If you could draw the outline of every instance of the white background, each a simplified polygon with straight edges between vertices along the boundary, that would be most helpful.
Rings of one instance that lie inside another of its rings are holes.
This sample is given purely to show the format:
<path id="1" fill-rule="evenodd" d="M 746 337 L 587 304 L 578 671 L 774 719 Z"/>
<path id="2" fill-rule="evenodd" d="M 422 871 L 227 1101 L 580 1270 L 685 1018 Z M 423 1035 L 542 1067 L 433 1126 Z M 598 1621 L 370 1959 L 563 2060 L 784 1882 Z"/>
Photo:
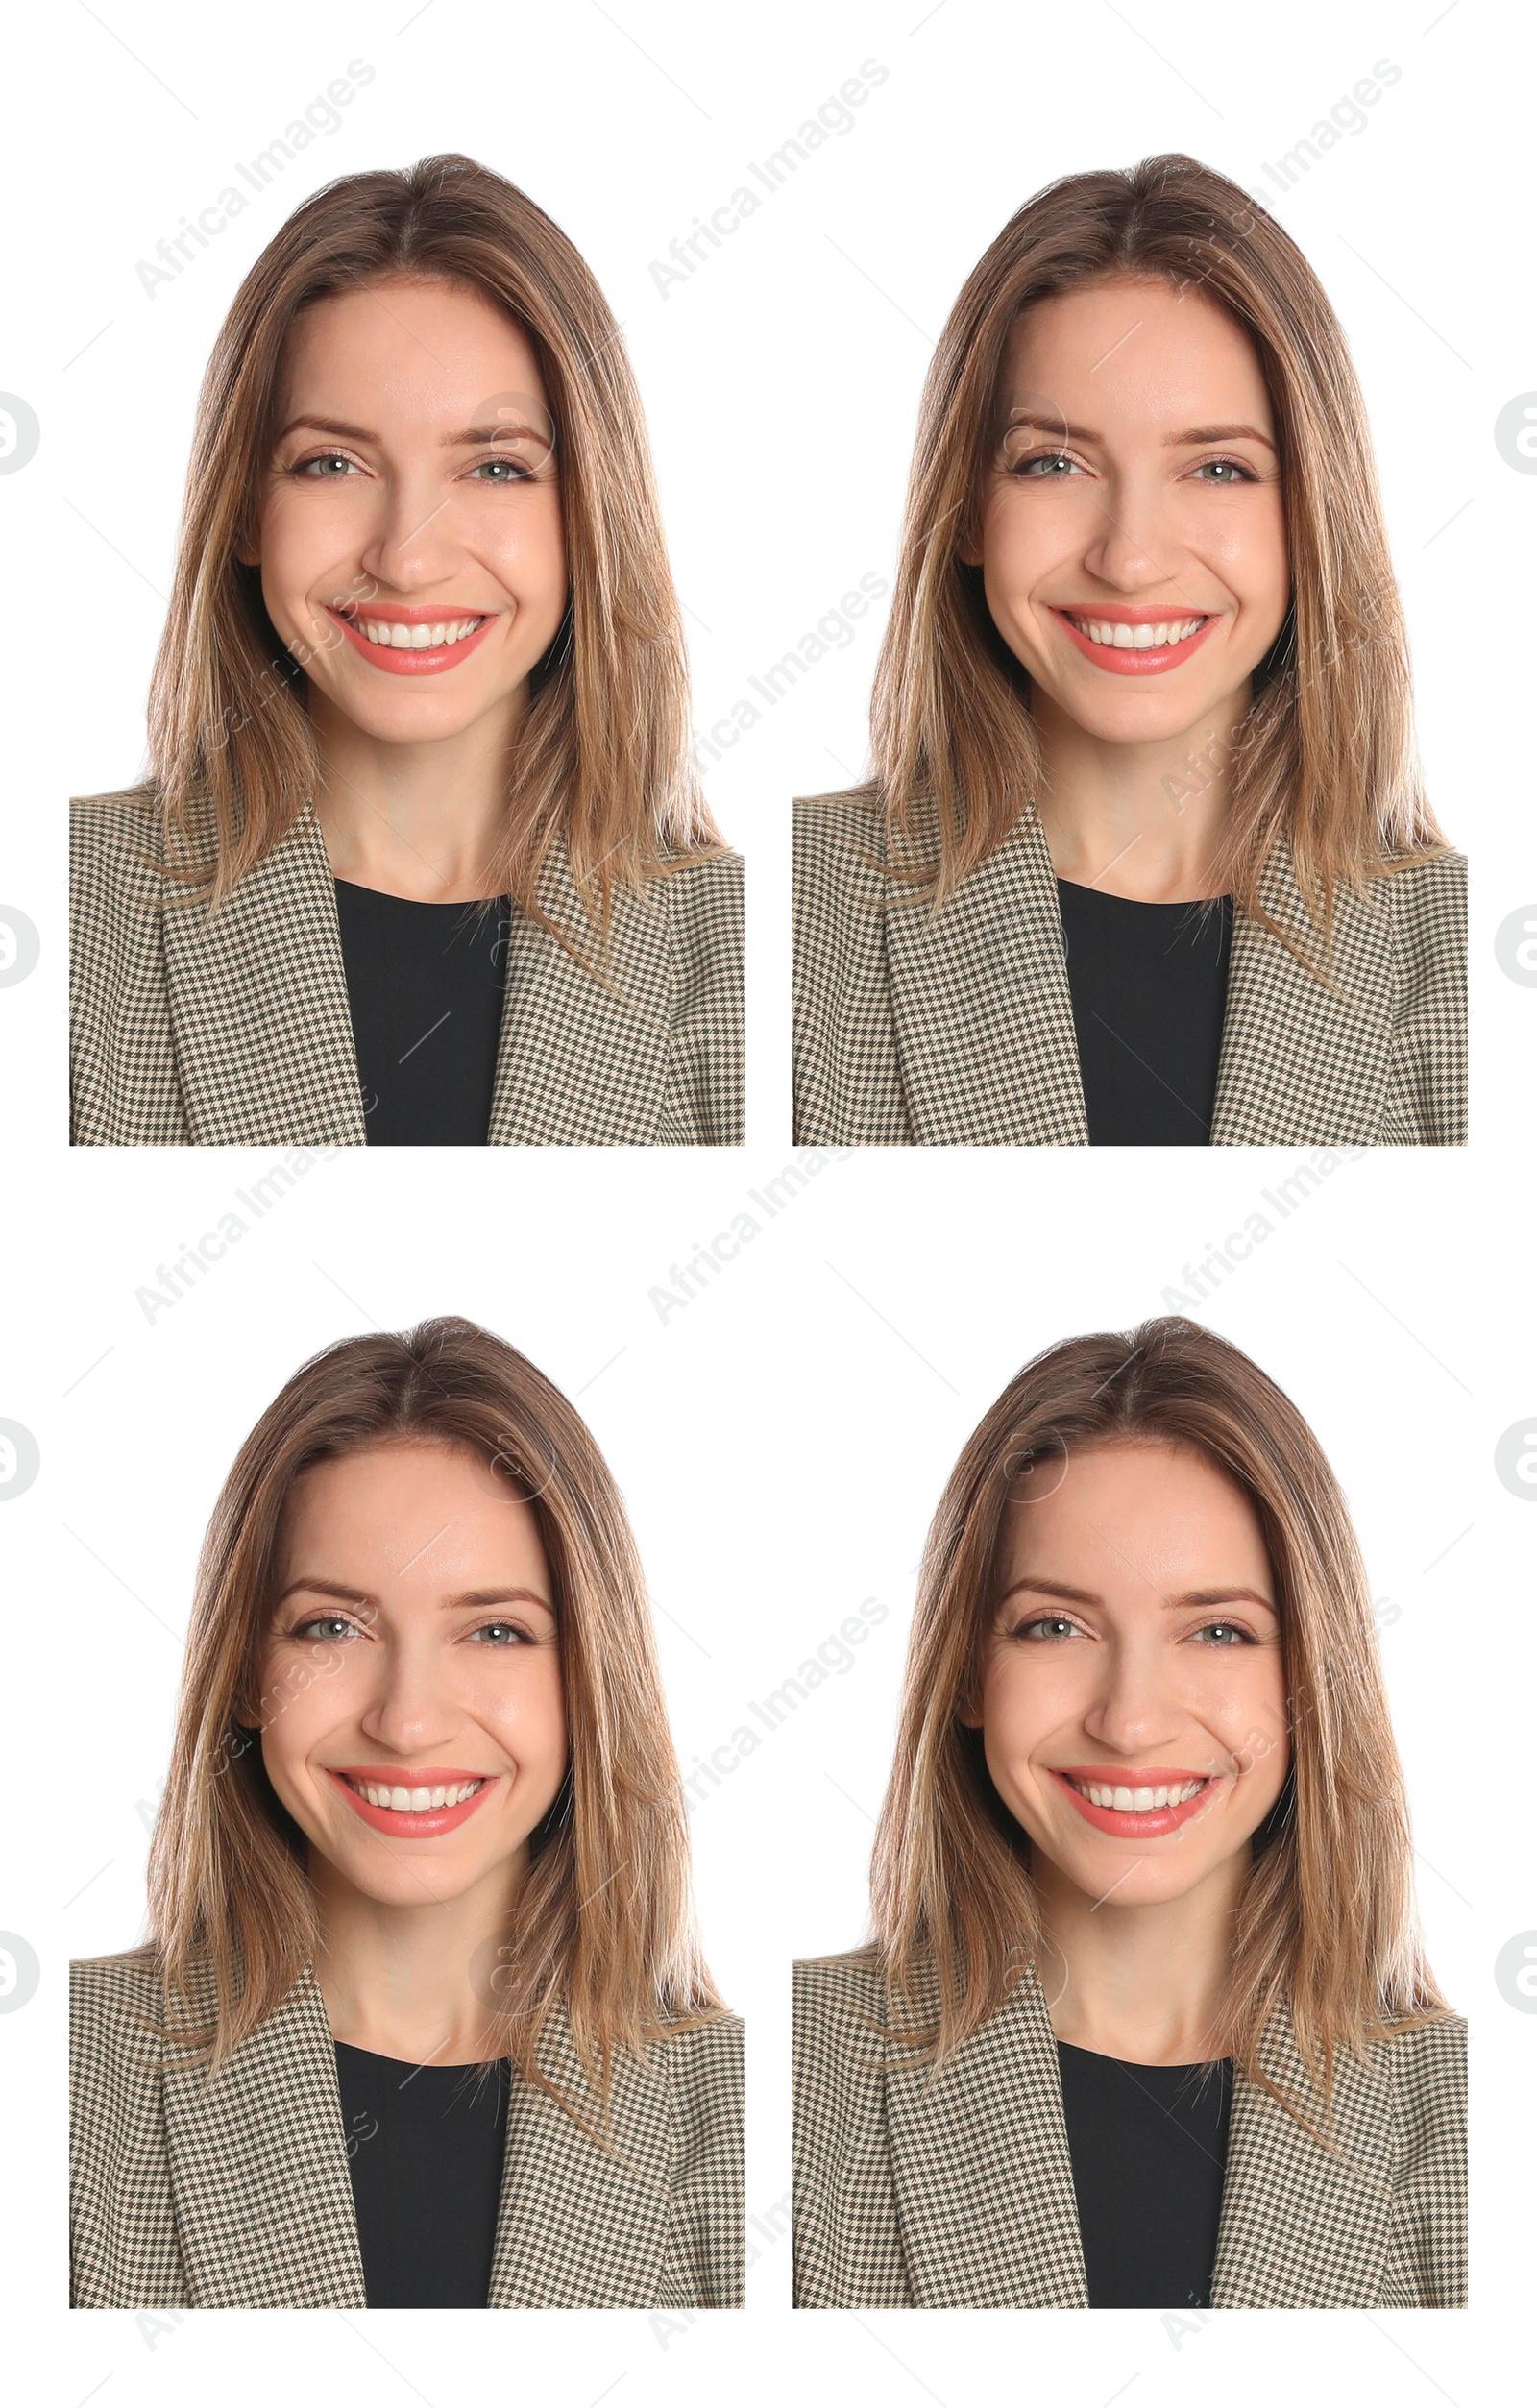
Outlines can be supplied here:
<path id="1" fill-rule="evenodd" d="M 0 896 L 41 929 L 41 965 L 0 998 L 7 1069 L 9 1331 L 0 1413 L 37 1433 L 43 1472 L 1 1516 L 11 1796 L 0 1915 L 42 1958 L 37 1997 L 0 2023 L 7 2139 L 0 2226 L 9 2369 L 60 2401 L 265 2399 L 283 2382 L 441 2408 L 494 2380 L 567 2404 L 864 2392 L 957 2408 L 983 2384 L 1159 2403 L 1221 2390 L 1290 2403 L 1301 2387 L 1467 2407 L 1520 2364 L 1513 2336 L 1531 2254 L 1532 2018 L 1498 1995 L 1494 1956 L 1537 1920 L 1530 1839 L 1531 1541 L 1537 1521 L 1494 1477 L 1495 1441 L 1537 1405 L 1529 1271 L 1532 990 L 1496 967 L 1494 931 L 1536 894 L 1527 731 L 1534 480 L 1496 452 L 1495 415 L 1536 381 L 1516 109 L 1532 77 L 1512 14 L 1474 5 L 1213 12 L 1205 23 L 1110 8 L 671 7 L 220 11 L 103 2 L 12 35 L 6 388 L 29 399 L 43 426 L 37 460 L 1 482 L 9 804 Z M 1264 1199 L 1297 1160 L 1266 1155 L 872 1155 L 831 1162 L 772 1220 L 751 1199 L 789 1160 L 784 1022 L 786 798 L 857 774 L 880 611 L 708 771 L 718 816 L 751 860 L 752 1140 L 744 1155 L 339 1156 L 322 1160 L 177 1303 L 149 1319 L 137 1294 L 267 1166 L 256 1155 L 68 1155 L 63 1145 L 62 797 L 134 775 L 199 377 L 238 279 L 290 208 L 331 175 L 462 148 L 522 182 L 588 255 L 624 326 L 648 410 L 704 732 L 866 572 L 890 581 L 917 393 L 932 343 L 963 278 L 1008 214 L 1052 175 L 1183 147 L 1261 193 L 1309 254 L 1345 322 L 1366 390 L 1416 656 L 1422 741 L 1437 810 L 1475 865 L 1476 1135 L 1470 1155 L 1341 1161 L 1284 1220 Z M 300 1358 L 337 1334 L 456 1309 L 502 1331 L 579 1400 L 629 1499 L 650 1576 L 680 1757 L 707 1754 L 868 1595 L 890 1607 L 864 1649 L 695 1812 L 697 1891 L 711 1962 L 751 2029 L 751 2208 L 785 2193 L 785 1964 L 857 1940 L 918 1545 L 961 1440 L 1026 1355 L 1070 1331 L 1127 1325 L 1193 1292 L 1186 1270 L 1259 1212 L 1274 1230 L 1194 1308 L 1285 1384 L 1317 1428 L 1354 1506 L 1384 1618 L 1384 1660 L 1415 1809 L 1423 1912 L 1440 1980 L 1475 2024 L 1475 2299 L 1468 2317 L 1237 2316 L 1172 2334 L 1159 2317 L 790 2317 L 784 2243 L 753 2269 L 750 2314 L 657 2331 L 646 2317 L 233 2316 L 163 2322 L 62 2313 L 64 1961 L 133 1942 L 198 1538 L 236 1443 Z M 152 302 L 134 269 L 358 58 L 376 77 L 315 144 Z M 666 299 L 649 269 L 870 59 L 889 70 L 854 121 Z M 1284 195 L 1264 173 L 1383 59 L 1401 78 Z M 663 1319 L 650 1291 L 743 1210 L 763 1226 L 707 1293 Z"/>

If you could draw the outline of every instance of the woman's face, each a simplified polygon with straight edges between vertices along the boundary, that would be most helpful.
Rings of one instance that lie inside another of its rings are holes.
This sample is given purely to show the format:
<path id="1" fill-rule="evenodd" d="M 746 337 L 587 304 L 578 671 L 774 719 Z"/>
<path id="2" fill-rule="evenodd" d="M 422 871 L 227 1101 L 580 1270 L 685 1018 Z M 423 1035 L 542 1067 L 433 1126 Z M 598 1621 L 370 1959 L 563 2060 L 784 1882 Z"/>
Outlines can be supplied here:
<path id="1" fill-rule="evenodd" d="M 1108 743 L 1163 742 L 1247 709 L 1252 674 L 1285 621 L 1290 585 L 1277 432 L 1257 355 L 1236 321 L 1195 288 L 1117 280 L 1034 304 L 1015 326 L 1005 363 L 997 440 L 980 504 L 981 562 L 988 609 L 1001 636 L 1033 678 L 1033 706 L 1047 727 L 1056 714 Z"/>
<path id="2" fill-rule="evenodd" d="M 345 1884 L 379 1903 L 406 1907 L 446 1903 L 481 1885 L 516 1885 L 527 1861 L 527 1838 L 558 1794 L 567 1763 L 568 1739 L 551 1577 L 533 1513 L 490 1466 L 469 1452 L 428 1442 L 379 1446 L 316 1465 L 295 1482 L 285 1518 L 279 1593 L 260 1666 L 263 1761 L 275 1790 L 318 1855 Z"/>
<path id="3" fill-rule="evenodd" d="M 300 315 L 285 349 L 277 442 L 262 488 L 257 552 L 264 600 L 275 628 L 311 678 L 322 722 L 328 703 L 374 739 L 406 745 L 451 738 L 498 713 L 512 726 L 526 698 L 529 674 L 559 630 L 569 593 L 562 513 L 548 400 L 532 347 L 518 326 L 477 293 L 440 282 L 395 280 L 321 301 Z"/>
<path id="4" fill-rule="evenodd" d="M 1205 1457 L 1160 1444 L 1110 1442 L 1036 1467 L 1005 1515 L 997 1566 L 997 1605 L 983 1669 L 981 1709 L 986 1759 L 998 1794 L 1049 1865 L 1090 1900 L 1146 1907 L 1183 1896 L 1236 1859 L 1248 1863 L 1250 1837 L 1280 1796 L 1289 1763 L 1286 1695 L 1274 1578 L 1256 1512 L 1245 1495 Z"/>

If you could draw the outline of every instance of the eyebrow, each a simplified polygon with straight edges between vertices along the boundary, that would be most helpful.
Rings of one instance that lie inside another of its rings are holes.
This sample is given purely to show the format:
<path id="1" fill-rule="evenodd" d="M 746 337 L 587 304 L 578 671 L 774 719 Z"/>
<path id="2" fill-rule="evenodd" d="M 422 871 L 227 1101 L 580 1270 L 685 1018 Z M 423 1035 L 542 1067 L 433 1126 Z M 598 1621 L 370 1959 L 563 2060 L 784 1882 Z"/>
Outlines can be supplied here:
<path id="1" fill-rule="evenodd" d="M 468 448 L 512 437 L 543 442 L 549 439 L 525 424 L 499 420 L 495 425 L 473 427 L 440 437 L 441 448 Z M 303 414 L 289 422 L 274 439 L 280 444 L 299 429 L 307 429 L 362 444 L 381 444 L 383 439 L 378 432 L 327 417 Z"/>
<path id="2" fill-rule="evenodd" d="M 1258 429 L 1244 423 L 1188 429 L 1163 438 L 1165 448 L 1187 448 L 1212 442 L 1247 438 L 1257 442 L 1279 456 L 1275 443 Z M 1067 424 L 1061 419 L 1022 410 L 1009 412 L 1005 432 L 1019 426 L 1030 427 L 1086 445 L 1103 444 L 1105 438 L 1098 432 Z"/>
<path id="3" fill-rule="evenodd" d="M 1186 1592 L 1161 1600 L 1167 1610 L 1189 1610 L 1248 1602 L 1273 1613 L 1277 1610 L 1272 1600 L 1245 1586 L 1221 1586 Z M 1023 1590 L 1063 1601 L 1089 1606 L 1102 1606 L 1106 1600 L 1099 1594 L 1042 1577 L 1027 1575 L 1015 1581 L 999 1598 L 996 1610 L 1001 1610 L 1011 1597 Z"/>
<path id="4" fill-rule="evenodd" d="M 439 1600 L 444 1609 L 474 1609 L 522 1602 L 533 1604 L 553 1615 L 554 1607 L 531 1589 L 513 1586 L 470 1590 Z M 369 1593 L 323 1577 L 300 1576 L 290 1583 L 275 1602 L 275 1611 L 298 1592 L 326 1596 L 359 1606 L 378 1606 L 379 1600 Z"/>

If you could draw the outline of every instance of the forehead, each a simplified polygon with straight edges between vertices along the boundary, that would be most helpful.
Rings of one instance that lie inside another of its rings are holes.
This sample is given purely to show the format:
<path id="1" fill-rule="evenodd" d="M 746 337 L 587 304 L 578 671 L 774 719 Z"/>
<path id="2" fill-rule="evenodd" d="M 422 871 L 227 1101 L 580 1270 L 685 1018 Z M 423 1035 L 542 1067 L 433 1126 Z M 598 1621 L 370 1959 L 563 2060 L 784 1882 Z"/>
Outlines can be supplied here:
<path id="1" fill-rule="evenodd" d="M 1019 1484 L 1000 1530 L 998 1588 L 1030 1574 L 1129 1601 L 1226 1585 L 1243 1585 L 1273 1595 L 1271 1569 L 1258 1517 L 1248 1496 L 1204 1454 L 1157 1443 L 1119 1443 L 1094 1445 L 1042 1462 Z"/>
<path id="2" fill-rule="evenodd" d="M 1075 289 L 1031 304 L 1014 324 L 1006 352 L 1001 393 L 1002 407 L 1035 406 L 1043 400 L 1071 423 L 1094 427 L 1151 417 L 1171 430 L 1240 419 L 1273 434 L 1269 401 L 1257 353 L 1246 330 L 1219 304 L 1194 284 L 1180 289 L 1165 280 L 1117 280 Z"/>
<path id="3" fill-rule="evenodd" d="M 316 1464 L 301 1474 L 289 1492 L 283 1525 L 284 1577 L 323 1576 L 378 1593 L 479 1587 L 519 1579 L 544 1586 L 549 1574 L 537 1520 L 532 1510 L 491 1465 L 466 1448 L 438 1444 L 396 1443 L 364 1448 Z"/>
<path id="4" fill-rule="evenodd" d="M 287 408 L 346 402 L 354 416 L 366 397 L 369 426 L 391 409 L 459 426 L 488 396 L 517 392 L 549 406 L 535 349 L 527 334 L 504 310 L 473 288 L 433 280 L 397 278 L 329 296 L 304 309 L 289 331 L 283 353 L 283 387 Z"/>

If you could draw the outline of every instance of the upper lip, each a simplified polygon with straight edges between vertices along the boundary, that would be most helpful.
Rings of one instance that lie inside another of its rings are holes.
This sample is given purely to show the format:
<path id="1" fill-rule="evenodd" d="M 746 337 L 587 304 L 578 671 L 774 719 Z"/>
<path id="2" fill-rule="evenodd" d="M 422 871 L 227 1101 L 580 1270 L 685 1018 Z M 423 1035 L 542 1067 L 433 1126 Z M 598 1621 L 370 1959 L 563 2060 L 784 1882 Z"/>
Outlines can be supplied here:
<path id="1" fill-rule="evenodd" d="M 1167 1787 L 1174 1784 L 1219 1777 L 1210 1771 L 1173 1767 L 1135 1767 L 1097 1764 L 1093 1765 L 1058 1766 L 1051 1769 L 1072 1780 L 1131 1788 Z"/>
<path id="2" fill-rule="evenodd" d="M 327 1767 L 344 1778 L 381 1787 L 430 1788 L 496 1778 L 494 1774 L 472 1768 L 451 1768 L 433 1765 L 371 1765 Z"/>
<path id="3" fill-rule="evenodd" d="M 1096 602 L 1049 606 L 1064 615 L 1094 620 L 1104 622 L 1133 625 L 1174 621 L 1195 618 L 1208 618 L 1217 614 L 1182 601 L 1156 605 L 1110 605 Z"/>
<path id="4" fill-rule="evenodd" d="M 387 605 L 372 602 L 329 605 L 338 616 L 354 620 L 365 618 L 377 621 L 413 625 L 451 622 L 467 618 L 484 618 L 495 615 L 476 606 L 443 603 L 432 605 Z"/>

